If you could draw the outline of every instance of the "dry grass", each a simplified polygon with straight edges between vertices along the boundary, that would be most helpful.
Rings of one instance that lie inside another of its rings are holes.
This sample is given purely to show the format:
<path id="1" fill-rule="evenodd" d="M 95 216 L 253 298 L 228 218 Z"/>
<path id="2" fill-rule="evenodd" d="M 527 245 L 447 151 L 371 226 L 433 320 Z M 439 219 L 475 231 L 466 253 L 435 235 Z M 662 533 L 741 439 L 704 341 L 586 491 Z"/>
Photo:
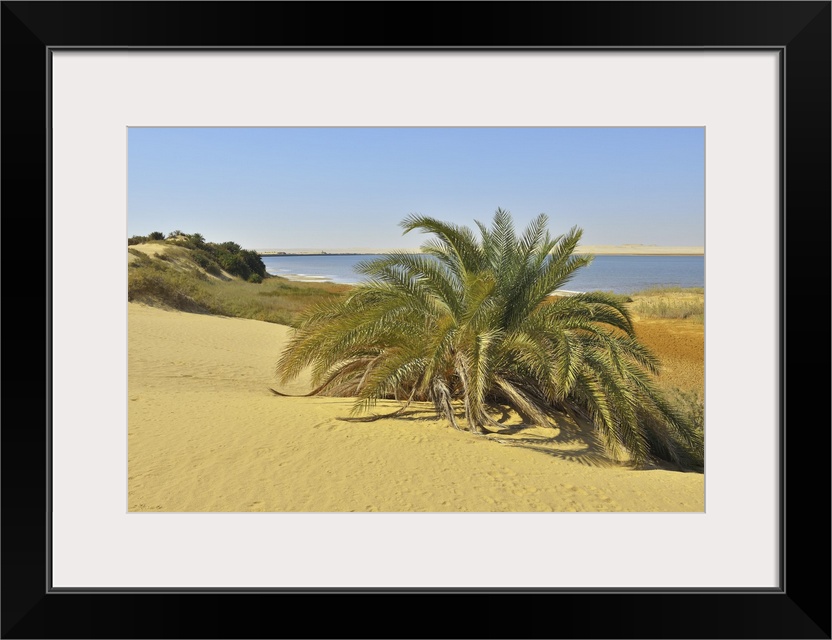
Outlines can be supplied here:
<path id="1" fill-rule="evenodd" d="M 691 288 L 669 287 L 667 288 L 654 288 L 645 290 L 632 295 L 632 309 L 638 316 L 650 318 L 661 318 L 690 320 L 700 323 L 704 323 L 704 288 Z"/>
<path id="2" fill-rule="evenodd" d="M 210 288 L 205 287 L 206 292 L 212 296 L 218 306 L 222 308 L 224 315 L 246 318 L 294 326 L 300 314 L 311 306 L 329 299 L 347 290 L 348 286 L 329 283 L 306 283 L 294 282 L 275 276 L 264 280 L 261 285 L 234 280 L 211 283 Z"/>

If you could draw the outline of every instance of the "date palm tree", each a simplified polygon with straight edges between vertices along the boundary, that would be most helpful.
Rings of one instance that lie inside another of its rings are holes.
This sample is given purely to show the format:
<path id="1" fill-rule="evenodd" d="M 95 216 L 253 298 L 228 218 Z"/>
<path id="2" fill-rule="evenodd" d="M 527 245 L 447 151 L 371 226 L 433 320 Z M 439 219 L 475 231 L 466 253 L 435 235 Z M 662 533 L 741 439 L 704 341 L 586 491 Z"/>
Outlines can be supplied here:
<path id="1" fill-rule="evenodd" d="M 405 234 L 415 230 L 431 235 L 418 254 L 396 252 L 360 264 L 357 269 L 369 278 L 344 297 L 310 309 L 279 359 L 276 373 L 284 383 L 311 366 L 316 393 L 355 397 L 354 413 L 368 412 L 380 399 L 432 401 L 437 411 L 459 430 L 465 427 L 476 434 L 498 426 L 492 416 L 495 405 L 511 406 L 526 422 L 548 426 L 559 412 L 595 429 L 611 456 L 628 455 L 637 463 L 659 458 L 684 463 L 688 452 L 702 447 L 691 424 L 661 393 L 655 382 L 659 362 L 636 338 L 628 308 L 617 295 L 595 292 L 564 296 L 551 295 L 568 283 L 577 270 L 591 263 L 591 256 L 573 254 L 583 233 L 577 227 L 558 237 L 549 236 L 547 216 L 540 214 L 518 238 L 509 212 L 498 209 L 489 228 L 477 221 L 479 236 L 469 228 L 414 214 L 400 222 Z"/>

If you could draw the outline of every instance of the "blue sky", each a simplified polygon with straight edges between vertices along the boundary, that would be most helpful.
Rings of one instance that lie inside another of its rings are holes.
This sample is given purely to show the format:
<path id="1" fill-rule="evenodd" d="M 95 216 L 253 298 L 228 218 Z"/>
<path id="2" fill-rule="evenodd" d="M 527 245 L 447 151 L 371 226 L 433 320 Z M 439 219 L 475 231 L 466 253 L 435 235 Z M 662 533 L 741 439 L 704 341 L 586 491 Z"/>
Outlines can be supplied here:
<path id="1" fill-rule="evenodd" d="M 584 230 L 582 245 L 613 244 L 704 245 L 704 128 L 130 128 L 128 134 L 128 236 L 177 230 L 201 234 L 211 242 L 234 241 L 249 249 L 417 248 L 425 237 L 412 233 L 403 237 L 398 222 L 411 212 L 470 226 L 477 220 L 489 222 L 498 206 L 510 211 L 519 229 L 540 213 L 548 214 L 553 235 L 577 225 Z"/>

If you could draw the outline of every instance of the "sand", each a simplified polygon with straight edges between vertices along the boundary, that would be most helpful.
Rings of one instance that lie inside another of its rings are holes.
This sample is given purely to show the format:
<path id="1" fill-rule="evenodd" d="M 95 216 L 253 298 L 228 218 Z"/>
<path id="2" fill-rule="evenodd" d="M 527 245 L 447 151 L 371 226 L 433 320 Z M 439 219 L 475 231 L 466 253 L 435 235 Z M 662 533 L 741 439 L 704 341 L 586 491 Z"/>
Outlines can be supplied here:
<path id="1" fill-rule="evenodd" d="M 407 416 L 360 423 L 341 420 L 349 415 L 350 399 L 314 397 L 276 397 L 268 389 L 277 385 L 273 366 L 292 329 L 262 322 L 169 311 L 129 303 L 128 484 L 129 511 L 198 512 L 340 512 L 345 511 L 418 512 L 610 512 L 702 512 L 704 508 L 704 475 L 655 469 L 639 470 L 609 464 L 582 440 L 571 440 L 557 430 L 529 429 L 497 436 L 503 443 L 455 430 L 422 404 Z M 284 392 L 304 392 L 308 381 L 278 387 Z M 393 402 L 377 407 L 380 414 L 399 407 Z"/>

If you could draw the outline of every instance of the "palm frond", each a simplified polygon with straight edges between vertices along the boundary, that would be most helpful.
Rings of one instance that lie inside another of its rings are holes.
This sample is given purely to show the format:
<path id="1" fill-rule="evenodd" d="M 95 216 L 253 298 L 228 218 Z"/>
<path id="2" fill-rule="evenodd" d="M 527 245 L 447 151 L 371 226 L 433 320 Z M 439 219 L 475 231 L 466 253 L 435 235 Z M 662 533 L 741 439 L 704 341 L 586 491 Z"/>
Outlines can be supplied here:
<path id="1" fill-rule="evenodd" d="M 309 368 L 316 388 L 311 392 L 354 396 L 353 413 L 366 413 L 382 399 L 428 400 L 454 428 L 461 429 L 457 414 L 462 409 L 470 431 L 497 425 L 489 412 L 494 402 L 508 404 L 526 420 L 546 427 L 563 410 L 581 424 L 590 424 L 612 457 L 626 454 L 636 462 L 660 459 L 701 467 L 703 444 L 702 431 L 660 391 L 655 379 L 660 367 L 657 358 L 637 339 L 630 310 L 621 297 L 596 291 L 567 297 L 550 296 L 592 261 L 592 256 L 574 255 L 583 232 L 576 227 L 554 238 L 548 231 L 548 216 L 540 213 L 518 237 L 509 212 L 498 208 L 489 227 L 475 220 L 478 237 L 471 229 L 413 213 L 400 222 L 405 234 L 415 230 L 428 235 L 420 254 L 396 252 L 360 264 L 359 271 L 369 278 L 340 299 L 309 309 L 277 362 L 278 377 L 286 382 Z"/>

